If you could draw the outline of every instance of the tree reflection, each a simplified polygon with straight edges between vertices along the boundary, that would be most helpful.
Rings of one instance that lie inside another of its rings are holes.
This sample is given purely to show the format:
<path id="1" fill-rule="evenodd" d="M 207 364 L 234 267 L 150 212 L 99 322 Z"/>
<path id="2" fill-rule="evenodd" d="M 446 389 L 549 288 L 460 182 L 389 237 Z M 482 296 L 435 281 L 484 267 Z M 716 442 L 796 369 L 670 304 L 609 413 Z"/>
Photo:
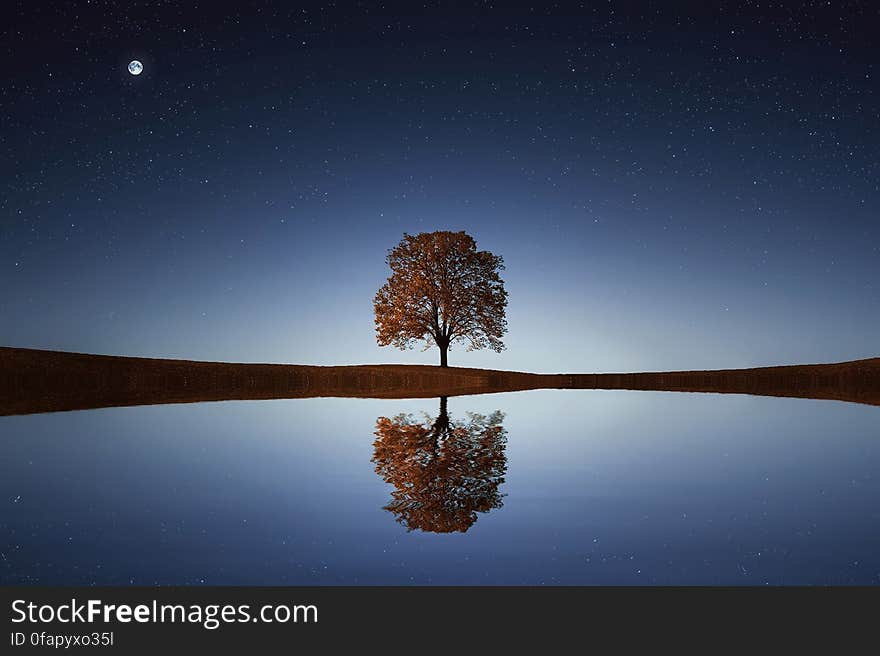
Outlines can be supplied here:
<path id="1" fill-rule="evenodd" d="M 467 420 L 451 420 L 447 414 L 447 397 L 441 397 L 439 417 L 432 421 L 427 415 L 421 423 L 408 414 L 400 414 L 392 418 L 379 417 L 376 424 L 373 459 L 377 473 L 388 483 L 393 484 L 392 500 L 384 508 L 395 515 L 397 521 L 409 529 L 441 533 L 467 531 L 476 521 L 478 512 L 486 512 L 502 506 L 502 495 L 498 490 L 506 472 L 506 446 L 507 432 L 502 425 L 503 413 L 496 411 L 489 415 L 467 413 Z"/>

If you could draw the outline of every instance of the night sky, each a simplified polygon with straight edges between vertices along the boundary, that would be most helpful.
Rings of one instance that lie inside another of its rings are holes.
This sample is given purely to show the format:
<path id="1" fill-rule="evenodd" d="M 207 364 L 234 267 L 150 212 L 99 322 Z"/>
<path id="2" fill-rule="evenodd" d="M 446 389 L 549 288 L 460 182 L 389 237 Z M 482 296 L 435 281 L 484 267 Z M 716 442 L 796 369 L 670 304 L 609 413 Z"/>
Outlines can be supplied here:
<path id="1" fill-rule="evenodd" d="M 5 2 L 0 17 L 0 183 L 0 345 L 154 357 L 330 364 L 382 362 L 437 363 L 436 350 L 403 352 L 375 344 L 371 299 L 388 274 L 384 256 L 406 231 L 467 230 L 482 248 L 504 256 L 509 297 L 507 351 L 450 352 L 450 364 L 536 371 L 609 371 L 729 367 L 847 360 L 880 355 L 875 337 L 880 313 L 880 69 L 876 52 L 880 5 L 872 2 L 590 3 L 535 6 L 342 3 L 325 6 L 300 3 L 62 2 Z M 125 69 L 133 58 L 145 65 L 137 78 Z"/>

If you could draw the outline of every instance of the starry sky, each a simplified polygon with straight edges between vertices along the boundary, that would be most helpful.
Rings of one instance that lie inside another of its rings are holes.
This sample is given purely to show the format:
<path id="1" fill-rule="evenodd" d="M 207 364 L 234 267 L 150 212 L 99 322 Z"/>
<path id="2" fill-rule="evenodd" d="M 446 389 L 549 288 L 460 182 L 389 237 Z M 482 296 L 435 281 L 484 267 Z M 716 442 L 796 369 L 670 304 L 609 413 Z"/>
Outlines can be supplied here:
<path id="1" fill-rule="evenodd" d="M 484 3 L 272 3 L 82 2 L 7 2 L 0 23 L 0 345 L 140 356 L 324 364 L 384 362 L 437 363 L 437 351 L 400 351 L 375 344 L 371 299 L 388 274 L 384 256 L 406 231 L 467 230 L 482 248 L 504 256 L 509 303 L 506 352 L 452 350 L 449 364 L 535 371 L 619 371 L 731 367 L 845 360 L 880 355 L 875 336 L 880 316 L 880 73 L 875 46 L 880 5 L 869 2 L 684 2 Z M 126 72 L 132 58 L 144 62 L 141 76 Z"/>

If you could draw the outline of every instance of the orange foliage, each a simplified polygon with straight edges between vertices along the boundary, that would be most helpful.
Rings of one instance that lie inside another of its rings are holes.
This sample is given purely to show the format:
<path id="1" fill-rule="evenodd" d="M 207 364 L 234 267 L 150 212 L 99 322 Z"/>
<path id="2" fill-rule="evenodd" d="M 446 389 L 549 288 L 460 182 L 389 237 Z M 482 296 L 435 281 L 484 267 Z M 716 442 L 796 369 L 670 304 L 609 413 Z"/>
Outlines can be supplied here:
<path id="1" fill-rule="evenodd" d="M 501 339 L 507 328 L 505 313 L 507 293 L 499 273 L 504 267 L 502 258 L 487 251 L 477 251 L 475 241 L 465 232 L 439 231 L 414 235 L 405 234 L 399 245 L 389 251 L 386 261 L 392 272 L 386 283 L 379 289 L 374 299 L 375 322 L 378 342 L 380 346 L 393 345 L 402 349 L 412 347 L 414 342 L 424 340 L 427 348 L 437 344 L 441 353 L 441 365 L 446 366 L 446 352 L 452 342 L 464 343 L 471 350 L 489 347 L 499 353 L 505 347 Z"/>
<path id="2" fill-rule="evenodd" d="M 506 431 L 501 424 L 503 414 L 497 411 L 488 416 L 468 412 L 468 421 L 453 421 L 447 416 L 444 397 L 441 401 L 441 414 L 433 421 L 418 422 L 411 415 L 401 414 L 393 418 L 379 417 L 376 425 L 373 461 L 380 476 L 395 487 L 391 502 L 383 508 L 395 515 L 398 522 L 412 530 L 442 533 L 467 531 L 477 519 L 477 512 L 484 513 L 502 506 L 502 494 L 498 491 L 506 472 Z"/>

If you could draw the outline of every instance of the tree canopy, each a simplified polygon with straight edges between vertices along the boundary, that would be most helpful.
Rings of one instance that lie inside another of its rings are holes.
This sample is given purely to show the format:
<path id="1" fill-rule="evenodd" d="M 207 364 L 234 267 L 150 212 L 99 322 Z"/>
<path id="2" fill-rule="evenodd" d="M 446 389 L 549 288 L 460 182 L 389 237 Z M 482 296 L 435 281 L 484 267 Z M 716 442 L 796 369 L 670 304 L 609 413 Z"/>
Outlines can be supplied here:
<path id="1" fill-rule="evenodd" d="M 465 343 L 469 351 L 488 347 L 497 352 L 505 349 L 501 339 L 507 329 L 505 312 L 508 296 L 499 272 L 504 269 L 503 258 L 486 251 L 478 251 L 474 239 L 465 232 L 438 231 L 414 235 L 406 234 L 398 245 L 389 251 L 386 260 L 392 274 L 374 297 L 375 322 L 378 342 L 381 346 L 392 345 L 402 349 L 411 348 L 415 342 L 425 340 L 427 349 L 435 344 L 440 350 L 441 366 L 447 366 L 447 351 L 453 342 Z"/>
<path id="2" fill-rule="evenodd" d="M 391 501 L 384 507 L 407 529 L 438 533 L 465 532 L 477 521 L 477 513 L 486 513 L 502 506 L 503 495 L 499 490 L 507 470 L 506 454 L 507 433 L 502 424 L 504 416 L 499 410 L 487 416 L 469 412 L 467 420 L 453 420 L 448 416 L 445 396 L 441 400 L 440 415 L 433 421 L 427 416 L 423 422 L 406 413 L 391 418 L 379 417 L 376 424 L 373 461 L 377 473 L 395 488 L 391 493 Z"/>

